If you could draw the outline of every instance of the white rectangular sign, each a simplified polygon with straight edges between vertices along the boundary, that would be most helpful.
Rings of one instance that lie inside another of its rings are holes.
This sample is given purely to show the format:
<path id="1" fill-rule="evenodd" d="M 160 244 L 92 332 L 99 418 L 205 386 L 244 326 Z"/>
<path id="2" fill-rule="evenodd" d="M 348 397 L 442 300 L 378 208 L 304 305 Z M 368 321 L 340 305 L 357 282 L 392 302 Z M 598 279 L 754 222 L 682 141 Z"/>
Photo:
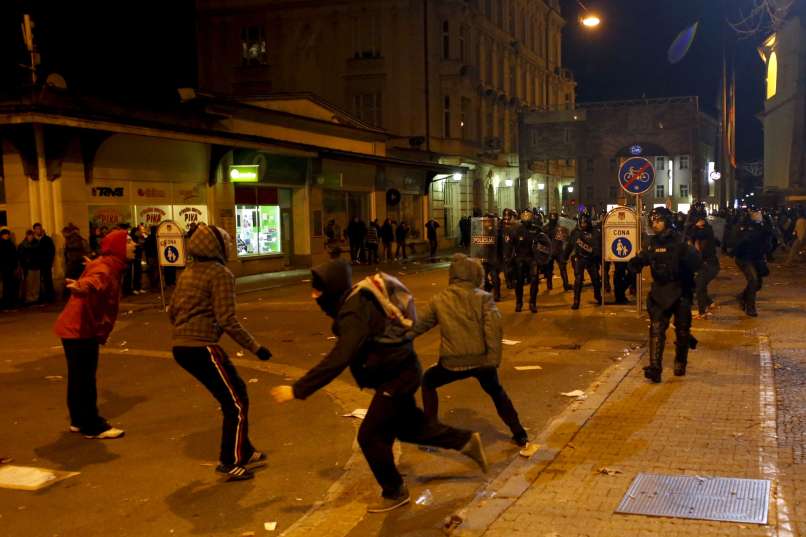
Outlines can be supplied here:
<path id="1" fill-rule="evenodd" d="M 626 207 L 617 207 L 608 213 L 603 228 L 603 244 L 604 260 L 608 262 L 626 262 L 637 255 L 639 227 L 635 211 Z"/>

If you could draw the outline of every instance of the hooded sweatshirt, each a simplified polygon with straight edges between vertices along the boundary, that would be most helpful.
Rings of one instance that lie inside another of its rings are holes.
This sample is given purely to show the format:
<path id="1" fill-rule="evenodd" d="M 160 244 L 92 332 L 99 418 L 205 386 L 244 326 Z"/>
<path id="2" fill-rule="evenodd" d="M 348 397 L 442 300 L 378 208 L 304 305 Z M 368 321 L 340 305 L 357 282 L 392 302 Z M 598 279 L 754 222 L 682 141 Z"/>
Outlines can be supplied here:
<path id="1" fill-rule="evenodd" d="M 188 245 L 188 253 L 194 260 L 183 272 L 178 281 L 170 302 L 168 313 L 173 326 L 172 343 L 174 347 L 197 347 L 217 344 L 224 332 L 243 347 L 254 353 L 261 347 L 253 337 L 240 323 L 236 315 L 235 300 L 235 277 L 226 265 L 229 254 L 230 237 L 224 230 L 213 226 L 199 226 L 190 239 Z"/>
<path id="2" fill-rule="evenodd" d="M 449 286 L 433 297 L 423 312 L 418 312 L 418 318 L 413 330 L 416 335 L 421 335 L 439 323 L 441 330 L 441 341 L 439 363 L 446 369 L 458 371 L 482 367 L 497 367 L 501 360 L 501 342 L 502 338 L 501 315 L 496 306 L 492 295 L 480 288 L 483 281 L 484 271 L 478 260 L 468 257 L 463 254 L 455 254 L 449 269 Z"/>
<path id="3" fill-rule="evenodd" d="M 394 344 L 384 343 L 383 339 L 389 320 L 384 310 L 372 292 L 364 290 L 352 293 L 351 270 L 350 265 L 340 259 L 317 266 L 312 271 L 312 287 L 322 293 L 316 300 L 323 311 L 334 320 L 332 330 L 337 339 L 335 345 L 324 358 L 293 385 L 294 396 L 298 399 L 304 399 L 333 380 L 349 367 L 359 387 L 370 387 L 388 394 L 413 393 L 419 387 L 421 370 L 409 338 Z"/>
<path id="4" fill-rule="evenodd" d="M 72 293 L 68 302 L 55 324 L 54 331 L 61 339 L 96 339 L 101 345 L 106 342 L 113 328 L 117 317 L 119 306 L 121 277 L 127 266 L 126 249 L 128 234 L 123 230 L 115 230 L 108 234 L 101 243 L 101 256 L 88 263 L 77 282 L 78 290 Z"/>

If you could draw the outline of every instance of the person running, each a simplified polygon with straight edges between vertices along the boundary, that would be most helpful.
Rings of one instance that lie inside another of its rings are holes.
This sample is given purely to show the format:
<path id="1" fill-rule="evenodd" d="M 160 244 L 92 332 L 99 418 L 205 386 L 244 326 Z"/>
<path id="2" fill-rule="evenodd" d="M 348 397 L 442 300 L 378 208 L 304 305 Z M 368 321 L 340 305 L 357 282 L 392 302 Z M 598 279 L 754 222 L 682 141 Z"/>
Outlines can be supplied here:
<path id="1" fill-rule="evenodd" d="M 277 402 L 282 403 L 296 399 L 305 399 L 328 384 L 349 366 L 358 386 L 375 389 L 375 393 L 358 432 L 358 443 L 382 491 L 380 502 L 367 508 L 370 513 L 388 512 L 410 502 L 410 494 L 395 464 L 393 450 L 394 439 L 405 442 L 457 450 L 474 460 L 486 473 L 487 461 L 479 434 L 428 421 L 415 403 L 415 393 L 420 386 L 421 368 L 408 333 L 412 325 L 413 300 L 403 285 L 395 279 L 382 273 L 365 279 L 353 288 L 351 266 L 340 259 L 315 267 L 312 271 L 313 296 L 322 310 L 334 320 L 333 332 L 338 338 L 335 345 L 322 361 L 292 385 L 277 386 L 270 392 Z M 407 295 L 406 305 L 401 309 L 391 297 Z"/>
<path id="2" fill-rule="evenodd" d="M 438 387 L 471 377 L 475 378 L 494 403 L 498 414 L 511 431 L 513 441 L 522 448 L 528 443 L 528 436 L 509 397 L 499 381 L 497 369 L 501 361 L 502 324 L 501 315 L 494 302 L 493 295 L 481 289 L 485 270 L 478 261 L 463 254 L 454 254 L 449 270 L 449 286 L 432 298 L 428 306 L 419 317 L 412 330 L 416 338 L 440 324 L 441 342 L 438 363 L 425 371 L 422 383 L 422 395 L 425 417 L 436 422 L 438 414 Z"/>
<path id="3" fill-rule="evenodd" d="M 121 279 L 129 261 L 134 258 L 134 243 L 124 230 L 110 232 L 101 242 L 101 255 L 87 264 L 85 269 L 77 280 L 66 278 L 65 284 L 70 293 L 70 298 L 55 324 L 54 332 L 61 338 L 67 362 L 68 377 L 67 388 L 67 401 L 70 417 L 70 432 L 79 432 L 89 439 L 115 439 L 123 436 L 125 431 L 111 426 L 99 413 L 97 406 L 96 374 L 99 356 L 99 346 L 106 343 L 115 324 L 118 313 L 121 289 Z"/>
<path id="4" fill-rule="evenodd" d="M 220 404 L 223 417 L 220 458 L 216 471 L 225 475 L 228 481 L 238 481 L 254 478 L 252 466 L 263 463 L 267 456 L 254 448 L 248 437 L 248 414 L 249 402 L 246 385 L 225 352 L 218 344 L 223 333 L 227 333 L 232 339 L 264 361 L 271 359 L 271 353 L 265 346 L 261 346 L 240 323 L 236 315 L 235 302 L 235 277 L 226 265 L 230 252 L 230 237 L 224 230 L 215 226 L 200 225 L 188 243 L 188 254 L 193 256 L 193 262 L 181 273 L 167 311 L 173 328 L 172 339 L 172 351 L 176 362 L 201 383 Z"/>

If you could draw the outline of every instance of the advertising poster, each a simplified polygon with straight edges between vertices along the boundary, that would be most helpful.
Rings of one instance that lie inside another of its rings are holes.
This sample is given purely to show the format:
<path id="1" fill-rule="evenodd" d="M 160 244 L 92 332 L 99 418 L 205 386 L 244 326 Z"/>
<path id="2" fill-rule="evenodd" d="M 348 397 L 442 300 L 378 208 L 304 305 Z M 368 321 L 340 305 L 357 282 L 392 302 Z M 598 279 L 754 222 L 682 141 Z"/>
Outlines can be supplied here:
<path id="1" fill-rule="evenodd" d="M 95 206 L 91 205 L 88 207 L 89 213 L 90 223 L 97 227 L 101 227 L 105 226 L 110 228 L 122 223 L 132 224 L 132 210 L 130 206 Z"/>
<path id="2" fill-rule="evenodd" d="M 180 226 L 185 230 L 192 224 L 200 224 L 202 223 L 209 224 L 207 205 L 173 205 L 173 218 L 179 226 Z"/>
<path id="3" fill-rule="evenodd" d="M 136 207 L 137 223 L 143 223 L 147 228 L 158 225 L 163 221 L 172 219 L 171 205 L 149 205 L 145 206 L 141 205 Z"/>

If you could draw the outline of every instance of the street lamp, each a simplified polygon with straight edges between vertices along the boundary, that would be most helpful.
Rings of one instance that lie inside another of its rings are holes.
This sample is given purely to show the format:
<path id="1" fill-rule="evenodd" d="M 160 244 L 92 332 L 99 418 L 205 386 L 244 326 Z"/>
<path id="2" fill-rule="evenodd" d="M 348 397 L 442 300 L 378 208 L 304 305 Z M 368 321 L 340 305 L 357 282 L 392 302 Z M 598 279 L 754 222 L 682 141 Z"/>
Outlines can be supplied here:
<path id="1" fill-rule="evenodd" d="M 577 0 L 578 4 L 579 4 L 583 11 L 583 12 L 579 19 L 582 25 L 589 29 L 597 28 L 601 23 L 601 19 L 595 12 L 591 11 L 588 7 L 583 4 L 581 0 Z"/>

